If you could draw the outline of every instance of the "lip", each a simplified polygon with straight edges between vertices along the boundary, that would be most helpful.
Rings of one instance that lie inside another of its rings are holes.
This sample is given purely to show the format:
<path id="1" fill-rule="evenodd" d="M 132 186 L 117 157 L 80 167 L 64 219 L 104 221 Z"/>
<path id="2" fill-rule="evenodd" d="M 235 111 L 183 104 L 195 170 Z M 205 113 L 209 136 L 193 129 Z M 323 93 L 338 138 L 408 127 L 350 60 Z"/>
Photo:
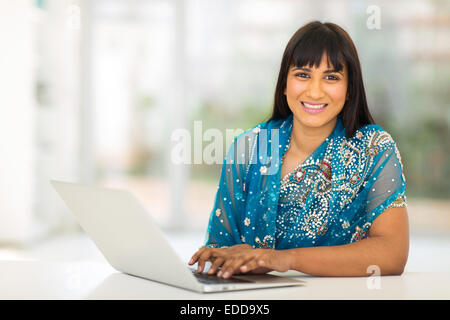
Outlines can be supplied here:
<path id="1" fill-rule="evenodd" d="M 303 101 L 302 100 L 301 104 L 303 108 L 304 111 L 310 114 L 317 114 L 322 112 L 327 108 L 328 104 L 325 104 L 325 107 L 318 109 L 314 109 L 306 107 L 303 103 Z M 311 104 L 314 105 L 319 105 L 317 104 Z M 307 101 L 306 103 L 308 103 Z"/>
<path id="2" fill-rule="evenodd" d="M 315 103 L 307 101 L 300 101 L 303 103 L 304 102 L 311 105 L 316 105 L 327 104 L 325 103 Z"/>

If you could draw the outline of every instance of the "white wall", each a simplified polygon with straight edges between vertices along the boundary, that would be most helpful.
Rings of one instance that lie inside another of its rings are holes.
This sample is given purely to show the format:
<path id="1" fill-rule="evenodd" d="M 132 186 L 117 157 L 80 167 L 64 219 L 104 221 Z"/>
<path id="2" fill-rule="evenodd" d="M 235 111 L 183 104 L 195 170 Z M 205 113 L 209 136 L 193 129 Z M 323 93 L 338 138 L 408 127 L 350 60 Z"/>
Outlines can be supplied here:
<path id="1" fill-rule="evenodd" d="M 80 68 L 80 43 L 79 11 L 78 6 L 72 5 L 68 1 L 52 0 L 47 0 L 43 9 L 35 8 L 36 17 L 32 28 L 35 32 L 33 41 L 34 45 L 32 49 L 35 53 L 35 58 L 34 62 L 36 66 L 35 77 L 43 85 L 45 98 L 38 99 L 36 108 L 35 125 L 36 126 L 34 143 L 36 148 L 34 177 L 36 189 L 34 204 L 34 212 L 36 219 L 43 228 L 45 233 L 68 231 L 77 227 L 72 215 L 50 184 L 48 180 L 52 179 L 77 182 L 79 178 L 80 154 L 80 76 L 82 72 Z"/>
<path id="2" fill-rule="evenodd" d="M 35 155 L 33 142 L 34 136 L 33 76 L 32 51 L 32 26 L 30 16 L 32 2 L 27 0 L 18 0 L 14 1 L 0 0 L 0 131 L 0 242 L 14 242 L 27 240 L 31 235 L 33 220 L 32 210 L 33 202 L 33 160 Z"/>
<path id="3" fill-rule="evenodd" d="M 15 1 L 0 0 L 0 245 L 4 243 L 23 243 L 35 240 L 50 233 L 78 229 L 77 224 L 65 205 L 50 185 L 49 179 L 78 181 L 80 167 L 79 162 L 80 86 L 80 49 L 79 44 L 80 28 L 72 21 L 78 18 L 78 10 L 72 10 L 66 1 L 50 0 L 44 2 L 44 8 L 37 8 L 34 1 L 25 0 Z"/>

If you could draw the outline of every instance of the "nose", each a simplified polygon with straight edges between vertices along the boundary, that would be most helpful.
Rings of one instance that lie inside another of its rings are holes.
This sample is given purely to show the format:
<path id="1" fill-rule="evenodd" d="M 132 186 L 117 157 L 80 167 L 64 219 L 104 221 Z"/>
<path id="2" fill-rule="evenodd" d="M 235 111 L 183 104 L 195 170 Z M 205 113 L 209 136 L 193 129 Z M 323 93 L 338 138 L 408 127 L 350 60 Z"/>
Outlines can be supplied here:
<path id="1" fill-rule="evenodd" d="M 318 100 L 324 97 L 324 92 L 322 88 L 322 84 L 320 80 L 321 79 L 314 79 L 310 81 L 309 82 L 308 86 L 307 95 L 308 97 L 314 100 Z"/>

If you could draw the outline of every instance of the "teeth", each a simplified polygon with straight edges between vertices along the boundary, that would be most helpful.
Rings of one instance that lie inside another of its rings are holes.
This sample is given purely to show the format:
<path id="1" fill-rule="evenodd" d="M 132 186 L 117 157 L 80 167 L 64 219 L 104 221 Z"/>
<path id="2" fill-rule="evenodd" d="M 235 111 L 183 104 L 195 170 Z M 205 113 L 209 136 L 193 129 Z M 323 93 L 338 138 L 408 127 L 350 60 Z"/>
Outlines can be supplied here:
<path id="1" fill-rule="evenodd" d="M 302 102 L 305 107 L 315 109 L 319 109 L 323 108 L 326 104 L 316 105 L 311 105 L 304 102 Z"/>

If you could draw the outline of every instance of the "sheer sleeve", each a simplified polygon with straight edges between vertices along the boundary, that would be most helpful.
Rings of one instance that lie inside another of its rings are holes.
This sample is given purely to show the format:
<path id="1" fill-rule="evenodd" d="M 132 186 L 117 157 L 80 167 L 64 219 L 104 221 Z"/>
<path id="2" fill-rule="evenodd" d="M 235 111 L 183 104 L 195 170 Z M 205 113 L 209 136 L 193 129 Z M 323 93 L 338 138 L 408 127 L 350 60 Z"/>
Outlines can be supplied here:
<path id="1" fill-rule="evenodd" d="M 390 146 L 386 148 L 375 157 L 372 168 L 365 185 L 365 201 L 361 207 L 362 214 L 360 214 L 357 224 L 356 232 L 353 236 L 352 241 L 358 240 L 362 237 L 366 236 L 368 230 L 375 219 L 387 209 L 397 207 L 407 207 L 407 201 L 405 192 L 406 188 L 406 180 L 403 171 L 403 166 L 401 160 L 400 154 L 395 143 L 393 141 Z"/>
<path id="2" fill-rule="evenodd" d="M 406 185 L 406 181 L 403 172 L 403 167 L 399 153 L 396 144 L 385 150 L 380 156 L 376 162 L 369 180 L 368 185 L 370 184 L 366 205 L 366 212 L 371 214 L 371 216 L 375 218 L 381 213 L 388 208 L 395 207 L 406 207 L 406 197 L 405 193 Z"/>
<path id="3" fill-rule="evenodd" d="M 248 164 L 248 146 L 250 139 L 250 135 L 245 133 L 235 138 L 228 151 L 223 163 L 217 192 L 214 203 L 213 209 L 210 215 L 205 242 L 205 246 L 218 247 L 230 246 L 242 243 L 241 238 L 241 231 L 237 222 L 244 216 L 245 192 L 245 175 Z"/>

